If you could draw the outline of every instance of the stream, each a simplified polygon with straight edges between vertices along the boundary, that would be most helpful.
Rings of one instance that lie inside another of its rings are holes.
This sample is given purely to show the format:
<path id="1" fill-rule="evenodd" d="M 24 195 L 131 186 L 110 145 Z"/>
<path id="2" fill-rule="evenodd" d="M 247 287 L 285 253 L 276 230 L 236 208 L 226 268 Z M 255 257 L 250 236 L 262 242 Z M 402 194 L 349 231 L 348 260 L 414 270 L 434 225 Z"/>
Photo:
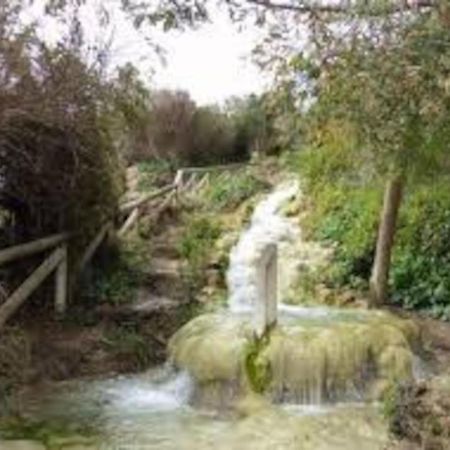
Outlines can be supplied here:
<path id="1" fill-rule="evenodd" d="M 111 379 L 62 382 L 31 388 L 21 396 L 20 412 L 28 419 L 51 425 L 55 436 L 44 435 L 47 449 L 164 450 L 259 450 L 384 449 L 388 441 L 387 429 L 380 412 L 380 404 L 366 394 L 365 378 L 370 376 L 359 367 L 359 353 L 367 351 L 365 346 L 357 347 L 359 336 L 367 336 L 375 328 L 358 328 L 373 323 L 382 323 L 380 333 L 385 334 L 388 326 L 378 314 L 360 310 L 336 309 L 322 306 L 308 307 L 287 305 L 279 301 L 279 324 L 287 337 L 308 334 L 304 349 L 296 351 L 292 358 L 299 361 L 286 361 L 273 376 L 275 388 L 267 397 L 251 395 L 237 403 L 233 411 L 195 403 L 191 400 L 202 381 L 188 364 L 179 363 L 180 371 L 168 365 L 138 375 L 122 376 Z M 221 333 L 227 338 L 236 334 L 233 327 L 242 327 L 250 321 L 256 294 L 256 263 L 263 248 L 270 243 L 276 243 L 279 251 L 279 300 L 283 298 L 293 281 L 303 243 L 301 230 L 296 219 L 285 217 L 281 210 L 300 191 L 297 182 L 289 182 L 278 187 L 256 207 L 249 227 L 242 232 L 239 242 L 232 250 L 228 275 L 229 297 L 228 310 L 218 313 L 218 328 L 224 327 Z M 197 344 L 190 347 L 193 357 L 183 351 L 183 358 L 190 360 L 198 358 L 205 347 L 206 358 L 216 350 L 214 338 L 197 336 Z M 20 447 L 12 442 L 0 441 L 0 450 L 43 449 L 36 444 Z M 328 356 L 325 366 L 310 361 L 311 356 L 323 350 Z M 403 350 L 406 344 L 395 334 L 395 346 L 385 346 Z M 298 362 L 294 373 L 305 372 L 301 380 L 290 375 L 293 362 Z M 391 367 L 391 362 L 384 351 L 382 363 Z M 314 347 L 308 347 L 320 333 L 321 339 Z M 349 338 L 341 338 L 341 329 Z M 374 333 L 374 342 L 380 342 Z M 356 337 L 349 332 L 359 333 Z"/>

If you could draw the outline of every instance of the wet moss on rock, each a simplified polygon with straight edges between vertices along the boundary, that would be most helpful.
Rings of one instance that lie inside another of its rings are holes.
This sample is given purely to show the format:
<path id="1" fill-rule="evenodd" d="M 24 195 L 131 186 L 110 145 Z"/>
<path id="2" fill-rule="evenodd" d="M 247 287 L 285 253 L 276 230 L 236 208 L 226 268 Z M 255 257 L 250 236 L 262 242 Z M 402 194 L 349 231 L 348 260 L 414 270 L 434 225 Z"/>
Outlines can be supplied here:
<path id="1" fill-rule="evenodd" d="M 243 393 L 250 391 L 264 394 L 277 400 L 293 400 L 303 403 L 318 403 L 342 400 L 348 398 L 378 398 L 390 381 L 407 381 L 412 379 L 412 343 L 417 339 L 415 326 L 390 314 L 371 311 L 364 313 L 359 312 L 352 320 L 306 324 L 294 319 L 292 323 L 277 327 L 267 336 L 260 340 L 254 338 L 249 320 L 229 315 L 204 315 L 193 320 L 175 334 L 170 343 L 170 352 L 175 365 L 190 372 L 200 385 L 216 381 L 240 385 Z"/>

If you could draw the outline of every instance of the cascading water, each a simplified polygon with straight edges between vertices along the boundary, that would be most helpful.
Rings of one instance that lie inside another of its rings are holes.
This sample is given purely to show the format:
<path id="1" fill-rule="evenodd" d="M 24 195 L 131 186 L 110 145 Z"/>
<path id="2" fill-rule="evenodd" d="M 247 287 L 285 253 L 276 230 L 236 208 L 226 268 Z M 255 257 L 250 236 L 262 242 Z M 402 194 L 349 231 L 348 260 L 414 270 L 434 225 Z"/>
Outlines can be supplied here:
<path id="1" fill-rule="evenodd" d="M 283 215 L 282 208 L 300 191 L 298 182 L 289 182 L 280 186 L 256 207 L 250 225 L 231 252 L 228 276 L 229 310 L 212 315 L 200 316 L 181 329 L 173 338 L 170 347 L 175 365 L 183 369 L 177 373 L 168 367 L 142 375 L 105 380 L 64 383 L 25 393 L 21 401 L 22 414 L 42 422 L 70 423 L 71 430 L 88 426 L 96 430 L 95 442 L 84 448 L 107 450 L 142 448 L 149 450 L 267 450 L 275 448 L 282 450 L 358 450 L 381 450 L 387 442 L 386 428 L 375 407 L 366 403 L 340 403 L 339 393 L 346 393 L 346 400 L 360 398 L 347 396 L 364 382 L 367 359 L 373 358 L 378 365 L 378 375 L 401 377 L 410 364 L 408 336 L 414 334 L 404 322 L 400 324 L 374 312 L 364 313 L 319 307 L 290 306 L 279 302 L 280 325 L 272 334 L 269 343 L 259 351 L 256 367 L 270 366 L 269 376 L 262 381 L 268 385 L 266 399 L 246 394 L 244 401 L 234 406 L 239 415 L 221 415 L 220 411 L 189 406 L 197 392 L 210 393 L 220 391 L 222 396 L 231 397 L 248 389 L 243 361 L 252 350 L 252 330 L 248 320 L 256 300 L 256 266 L 264 246 L 277 243 L 279 251 L 280 300 L 284 300 L 284 294 L 291 283 L 301 256 L 303 265 L 312 261 L 305 253 L 306 244 L 302 242 L 301 230 L 297 222 Z M 70 444 L 52 445 L 52 449 L 71 450 Z M 0 430 L 0 450 L 11 450 L 2 440 Z"/>
<path id="2" fill-rule="evenodd" d="M 283 212 L 289 201 L 301 195 L 299 183 L 294 181 L 282 184 L 256 207 L 249 226 L 231 252 L 229 270 L 227 276 L 229 291 L 228 311 L 212 315 L 201 316 L 183 327 L 172 339 L 170 349 L 176 365 L 189 371 L 195 380 L 199 391 L 222 402 L 224 395 L 218 395 L 216 390 L 241 394 L 251 385 L 274 401 L 307 404 L 328 404 L 343 401 L 359 401 L 368 398 L 377 398 L 393 379 L 409 380 L 413 373 L 414 358 L 411 348 L 419 333 L 412 322 L 400 320 L 384 312 L 314 306 L 287 305 L 283 301 L 299 270 L 299 265 L 313 266 L 324 259 L 328 252 L 317 244 L 304 241 L 298 217 L 287 217 Z M 278 247 L 278 326 L 270 334 L 270 339 L 265 343 L 255 343 L 253 337 L 252 315 L 258 298 L 258 267 L 264 249 L 273 243 Z M 254 362 L 250 369 L 245 356 L 250 353 Z"/>
<path id="3" fill-rule="evenodd" d="M 229 270 L 227 276 L 229 295 L 229 308 L 234 312 L 247 311 L 251 310 L 256 300 L 256 267 L 262 251 L 269 244 L 285 245 L 299 240 L 299 230 L 292 221 L 280 214 L 280 208 L 297 194 L 299 190 L 298 182 L 292 182 L 282 185 L 257 206 L 252 217 L 250 227 L 242 233 L 241 238 L 231 252 Z"/>

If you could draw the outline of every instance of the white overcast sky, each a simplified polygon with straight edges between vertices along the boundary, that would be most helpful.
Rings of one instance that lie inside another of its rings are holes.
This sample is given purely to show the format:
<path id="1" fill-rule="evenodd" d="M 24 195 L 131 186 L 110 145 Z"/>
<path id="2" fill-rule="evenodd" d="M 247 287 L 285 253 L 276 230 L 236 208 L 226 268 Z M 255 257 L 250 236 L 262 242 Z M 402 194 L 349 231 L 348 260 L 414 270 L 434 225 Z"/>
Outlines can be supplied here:
<path id="1" fill-rule="evenodd" d="M 113 64 L 122 64 L 128 61 L 132 62 L 140 69 L 143 79 L 156 88 L 182 89 L 188 91 L 194 100 L 200 104 L 221 103 L 229 97 L 261 92 L 268 82 L 256 65 L 251 62 L 250 53 L 258 41 L 258 32 L 253 26 L 239 32 L 224 12 L 214 11 L 211 23 L 204 24 L 198 30 L 176 31 L 152 33 L 153 38 L 166 49 L 166 66 L 157 60 L 144 40 L 114 5 L 109 11 L 113 29 L 114 42 L 112 56 Z M 82 12 L 84 28 L 93 36 L 101 36 L 106 39 L 113 31 L 99 28 L 91 9 Z M 59 29 L 46 21 L 41 28 L 43 35 L 50 41 L 58 35 Z M 40 18 L 39 6 L 35 6 L 35 10 L 29 17 Z M 111 1 L 111 6 L 116 2 Z"/>

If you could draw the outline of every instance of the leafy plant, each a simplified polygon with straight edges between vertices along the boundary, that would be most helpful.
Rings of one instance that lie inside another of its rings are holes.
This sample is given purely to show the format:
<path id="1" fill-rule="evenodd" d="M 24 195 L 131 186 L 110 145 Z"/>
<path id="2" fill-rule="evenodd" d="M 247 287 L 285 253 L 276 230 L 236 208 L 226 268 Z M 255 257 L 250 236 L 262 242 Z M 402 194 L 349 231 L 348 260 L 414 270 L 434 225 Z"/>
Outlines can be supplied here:
<path id="1" fill-rule="evenodd" d="M 165 160 L 161 159 L 151 159 L 139 163 L 138 165 L 139 175 L 140 173 L 138 189 L 141 191 L 148 191 L 153 189 L 157 186 L 167 183 L 167 179 L 168 175 L 171 176 L 171 166 L 170 161 Z"/>
<path id="2" fill-rule="evenodd" d="M 145 276 L 146 269 L 150 262 L 151 251 L 148 243 L 136 236 L 130 236 L 127 240 L 120 243 L 117 249 L 109 249 L 94 270 L 91 280 L 86 280 L 88 281 L 83 294 L 83 298 L 88 302 L 98 303 L 107 302 L 115 305 L 123 303 L 133 302 L 136 298 L 138 288 Z"/>
<path id="3" fill-rule="evenodd" d="M 209 258 L 215 240 L 220 236 L 221 230 L 220 225 L 210 216 L 204 214 L 199 216 L 194 216 L 188 220 L 184 234 L 179 245 L 179 250 L 180 254 L 187 262 L 187 275 L 191 284 L 197 285 L 204 276 L 204 270 Z"/>
<path id="4" fill-rule="evenodd" d="M 208 210 L 212 209 L 218 211 L 232 210 L 238 206 L 243 202 L 257 193 L 266 187 L 265 183 L 246 171 L 233 172 L 235 173 L 217 175 L 212 177 L 209 185 L 203 194 L 203 203 Z"/>

